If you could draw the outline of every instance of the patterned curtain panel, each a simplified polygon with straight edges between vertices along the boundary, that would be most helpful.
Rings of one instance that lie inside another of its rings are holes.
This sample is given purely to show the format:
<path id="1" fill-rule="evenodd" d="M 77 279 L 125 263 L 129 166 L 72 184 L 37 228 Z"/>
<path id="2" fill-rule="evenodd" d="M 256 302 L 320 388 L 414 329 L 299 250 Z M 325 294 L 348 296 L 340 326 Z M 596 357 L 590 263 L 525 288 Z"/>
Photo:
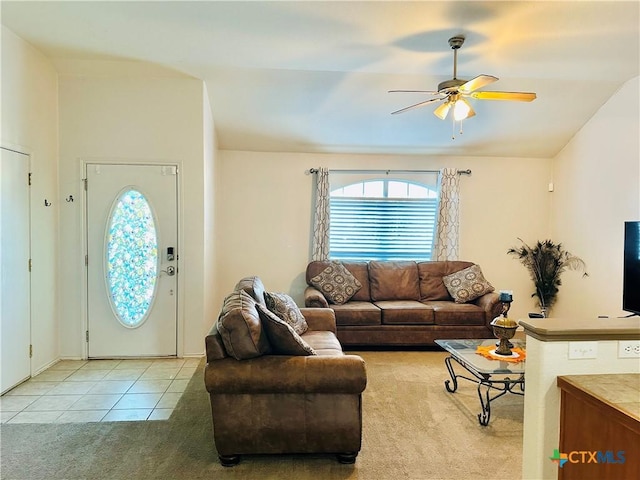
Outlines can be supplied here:
<path id="1" fill-rule="evenodd" d="M 330 211 L 329 168 L 321 167 L 316 170 L 315 206 L 315 210 L 313 230 L 312 253 L 312 260 L 328 260 L 329 256 L 329 231 Z"/>
<path id="2" fill-rule="evenodd" d="M 436 244 L 434 260 L 458 260 L 459 246 L 459 179 L 458 170 L 453 168 L 445 168 L 441 170 L 441 183 L 440 198 L 438 222 Z"/>

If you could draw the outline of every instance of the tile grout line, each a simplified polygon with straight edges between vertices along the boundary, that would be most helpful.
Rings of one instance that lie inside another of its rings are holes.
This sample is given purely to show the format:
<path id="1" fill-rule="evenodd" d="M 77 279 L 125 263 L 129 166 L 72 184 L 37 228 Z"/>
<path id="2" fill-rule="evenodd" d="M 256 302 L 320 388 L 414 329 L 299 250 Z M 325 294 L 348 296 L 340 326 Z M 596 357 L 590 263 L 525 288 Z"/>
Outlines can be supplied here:
<path id="1" fill-rule="evenodd" d="M 188 360 L 176 361 L 172 359 L 168 361 L 156 360 L 149 362 L 142 360 L 146 366 L 142 367 L 140 359 L 105 363 L 101 360 L 84 361 L 75 368 L 59 368 L 67 366 L 67 361 L 60 362 L 40 374 L 38 380 L 31 379 L 16 388 L 20 388 L 27 384 L 38 391 L 38 384 L 45 385 L 42 391 L 32 395 L 15 393 L 2 396 L 1 399 L 28 397 L 38 397 L 24 405 L 17 411 L 0 409 L 8 418 L 3 418 L 1 423 L 27 423 L 14 421 L 20 415 L 44 418 L 49 417 L 47 421 L 39 421 L 29 423 L 63 423 L 58 421 L 61 417 L 70 416 L 87 417 L 94 412 L 107 412 L 99 419 L 87 420 L 91 422 L 103 421 L 110 416 L 114 417 L 131 415 L 131 411 L 148 410 L 144 418 L 123 418 L 129 421 L 147 421 L 157 414 L 160 420 L 170 417 L 177 403 L 184 392 L 186 385 L 198 367 Z M 72 409 L 81 399 L 108 395 L 120 395 L 108 408 Z M 75 396 L 79 397 L 62 409 L 27 410 L 30 406 L 44 399 L 59 398 L 63 396 Z M 127 408 L 113 408 L 128 395 L 155 395 L 159 395 L 153 406 L 138 407 L 132 399 L 133 405 Z M 110 373 L 122 370 L 134 370 L 121 367 L 124 362 L 130 362 L 130 366 L 141 372 L 135 378 L 104 380 Z M 113 392 L 108 389 L 99 393 L 90 393 L 93 389 L 105 384 L 105 382 L 132 382 L 123 392 Z M 69 387 L 72 392 L 51 393 L 62 385 L 78 385 L 83 382 L 94 384 L 82 393 L 73 392 L 73 388 Z M 78 380 L 70 378 L 81 371 L 88 377 L 99 377 L 92 380 Z M 154 390 L 153 383 L 165 384 L 157 391 L 145 391 L 148 384 Z M 183 381 L 177 391 L 168 391 L 176 381 Z M 141 392 L 130 392 L 140 382 L 145 382 Z M 173 398 L 166 402 L 174 406 L 168 407 L 159 406 L 164 398 Z M 85 372 L 105 372 L 104 375 L 87 373 Z M 96 368 L 109 365 L 111 369 Z M 57 384 L 47 389 L 46 384 Z M 142 378 L 149 373 L 151 378 Z M 164 370 L 170 370 L 171 372 L 159 373 Z M 59 413 L 52 419 L 54 412 Z M 59 372 L 70 372 L 65 375 Z M 57 377 L 61 380 L 53 380 Z"/>

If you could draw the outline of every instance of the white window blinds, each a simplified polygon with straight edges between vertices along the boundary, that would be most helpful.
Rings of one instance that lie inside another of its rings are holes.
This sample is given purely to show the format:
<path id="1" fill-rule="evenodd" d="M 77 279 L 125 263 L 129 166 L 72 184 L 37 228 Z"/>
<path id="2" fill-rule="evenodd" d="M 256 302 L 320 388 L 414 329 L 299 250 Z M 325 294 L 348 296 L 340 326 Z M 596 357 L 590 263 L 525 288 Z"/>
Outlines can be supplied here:
<path id="1" fill-rule="evenodd" d="M 340 260 L 427 260 L 431 259 L 436 229 L 438 206 L 438 172 L 392 172 L 362 173 L 355 172 L 330 174 L 331 193 L 330 202 L 330 258 Z"/>

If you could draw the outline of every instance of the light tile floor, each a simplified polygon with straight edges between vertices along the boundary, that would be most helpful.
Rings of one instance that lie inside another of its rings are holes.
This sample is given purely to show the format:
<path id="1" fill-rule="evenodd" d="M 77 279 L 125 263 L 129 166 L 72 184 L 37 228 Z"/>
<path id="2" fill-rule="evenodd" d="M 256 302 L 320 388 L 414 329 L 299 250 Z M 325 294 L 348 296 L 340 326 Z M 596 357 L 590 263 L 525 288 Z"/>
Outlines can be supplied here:
<path id="1" fill-rule="evenodd" d="M 200 362 L 199 358 L 183 359 L 156 359 L 61 361 L 45 371 L 16 387 L 0 397 L 1 423 L 53 423 L 161 420 L 168 419 Z"/>

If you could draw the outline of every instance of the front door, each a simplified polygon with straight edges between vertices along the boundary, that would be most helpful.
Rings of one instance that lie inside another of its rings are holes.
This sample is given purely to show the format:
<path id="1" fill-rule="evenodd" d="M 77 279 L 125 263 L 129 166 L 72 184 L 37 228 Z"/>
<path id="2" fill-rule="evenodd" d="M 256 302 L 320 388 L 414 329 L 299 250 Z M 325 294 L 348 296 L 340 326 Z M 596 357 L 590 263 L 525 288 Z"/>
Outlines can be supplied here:
<path id="1" fill-rule="evenodd" d="M 0 361 L 1 365 L 0 378 L 0 394 L 24 380 L 28 379 L 31 373 L 30 350 L 30 207 L 29 180 L 29 156 L 1 147 L 0 174 L 0 247 L 0 274 L 1 280 L 0 303 Z"/>
<path id="2" fill-rule="evenodd" d="M 178 171 L 175 165 L 86 164 L 87 267 L 88 353 L 89 358 L 157 356 L 177 356 L 178 201 L 177 196 Z"/>

